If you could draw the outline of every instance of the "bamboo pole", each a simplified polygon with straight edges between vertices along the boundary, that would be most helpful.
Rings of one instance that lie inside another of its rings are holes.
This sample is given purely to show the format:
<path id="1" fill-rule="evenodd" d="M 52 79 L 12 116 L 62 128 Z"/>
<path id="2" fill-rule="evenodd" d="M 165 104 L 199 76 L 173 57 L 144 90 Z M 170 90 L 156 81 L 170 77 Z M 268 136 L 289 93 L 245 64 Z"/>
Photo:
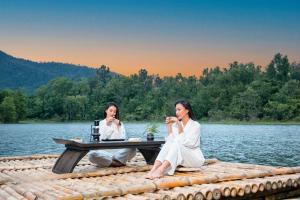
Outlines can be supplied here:
<path id="1" fill-rule="evenodd" d="M 242 197 L 243 196 L 245 195 L 245 192 L 243 188 L 238 185 L 235 185 L 231 187 L 235 188 L 236 192 L 237 195 Z"/>
<path id="2" fill-rule="evenodd" d="M 267 188 L 271 188 L 271 184 L 266 182 L 268 181 L 267 180 L 269 179 L 265 178 L 257 178 L 252 180 L 256 183 L 254 184 L 258 184 L 258 191 L 262 192 L 266 190 L 266 186 Z"/>
<path id="3" fill-rule="evenodd" d="M 38 198 L 36 199 L 53 199 L 52 197 L 46 194 L 45 194 L 39 190 L 38 190 L 33 186 L 27 183 L 22 185 L 28 192 L 29 192 L 33 194 Z"/>
<path id="4" fill-rule="evenodd" d="M 169 195 L 165 195 L 160 199 L 165 200 L 172 200 L 172 199 Z"/>
<path id="5" fill-rule="evenodd" d="M 250 192 L 253 193 L 254 194 L 258 192 L 259 191 L 259 187 L 260 187 L 259 183 L 255 182 L 253 178 L 252 180 L 250 179 L 251 180 L 247 179 L 246 179 L 241 180 L 245 183 L 249 184 L 250 188 L 250 191 L 249 193 L 247 188 L 245 191 L 248 195 Z M 262 183 L 262 187 L 264 187 L 263 185 Z"/>
<path id="6" fill-rule="evenodd" d="M 0 185 L 10 182 L 13 180 L 9 175 L 2 173 L 0 173 Z"/>
<path id="7" fill-rule="evenodd" d="M 231 197 L 236 197 L 237 195 L 237 189 L 235 187 L 231 187 L 230 194 Z"/>
<path id="8" fill-rule="evenodd" d="M 271 188 L 272 190 L 276 190 L 278 188 L 277 181 L 272 181 L 271 184 Z"/>
<path id="9" fill-rule="evenodd" d="M 66 182 L 66 180 L 58 180 L 55 182 L 54 183 L 56 184 L 55 187 L 62 187 L 67 189 L 67 191 L 65 190 L 63 191 L 69 192 L 71 193 L 64 196 L 60 196 L 56 199 L 63 200 L 82 200 L 84 198 L 82 194 L 79 192 L 85 188 L 84 185 L 81 184 L 79 180 L 74 180 L 70 179 L 70 181 Z M 68 187 L 72 188 L 73 189 L 68 189 L 70 188 Z M 66 188 L 67 186 L 68 188 Z M 58 184 L 60 185 L 57 185 Z"/>
<path id="10" fill-rule="evenodd" d="M 187 199 L 185 195 L 181 193 L 179 195 L 178 193 L 176 200 L 186 200 Z"/>
<path id="11" fill-rule="evenodd" d="M 218 177 L 214 176 L 208 176 L 204 178 L 190 177 L 188 178 L 190 183 L 193 184 L 202 184 L 211 183 L 218 182 Z"/>
<path id="12" fill-rule="evenodd" d="M 10 171 L 4 170 L 3 172 L 2 170 L 2 175 L 6 175 L 6 176 L 10 177 L 11 180 L 15 181 L 19 179 L 18 176 L 17 176 L 15 171 Z"/>
<path id="13" fill-rule="evenodd" d="M 67 195 L 62 197 L 58 197 L 57 200 L 82 200 L 85 198 L 80 194 L 78 195 Z"/>
<path id="14" fill-rule="evenodd" d="M 288 178 L 286 182 L 286 186 L 288 187 L 292 187 L 292 179 L 290 178 Z"/>
<path id="15" fill-rule="evenodd" d="M 55 184 L 51 185 L 54 189 L 61 191 L 65 194 L 63 195 L 77 195 L 81 194 L 77 192 L 65 187 L 58 185 L 54 183 Z"/>
<path id="16" fill-rule="evenodd" d="M 142 185 L 135 185 L 124 187 L 120 187 L 120 189 L 122 192 L 122 194 L 136 194 L 146 192 L 154 192 L 157 188 L 155 184 L 153 183 L 146 183 Z"/>
<path id="17" fill-rule="evenodd" d="M 231 195 L 231 193 L 232 187 L 231 187 L 229 182 L 222 182 L 218 183 L 218 184 L 221 191 L 222 196 L 226 197 L 230 197 Z M 236 195 L 236 190 L 232 193 L 235 195 Z"/>
<path id="18" fill-rule="evenodd" d="M 232 187 L 236 187 L 237 191 L 237 194 L 240 196 L 244 196 L 246 194 L 250 194 L 251 192 L 251 187 L 249 183 L 244 181 L 245 180 L 240 180 L 236 181 L 231 181 L 226 183 L 228 184 Z"/>
<path id="19" fill-rule="evenodd" d="M 296 167 L 289 167 L 281 168 L 277 168 L 272 171 L 275 175 L 279 175 L 292 174 L 300 173 L 300 166 Z"/>
<path id="20" fill-rule="evenodd" d="M 196 197 L 194 197 L 199 190 L 197 187 L 189 186 L 185 186 L 183 187 L 176 187 L 170 190 L 171 191 L 175 191 L 183 194 L 184 195 L 186 199 L 192 199 Z M 198 196 L 197 198 L 199 198 Z"/>
<path id="21" fill-rule="evenodd" d="M 183 186 L 192 185 L 189 179 L 190 178 L 182 177 L 174 177 L 170 178 L 163 178 L 156 181 L 154 181 L 154 183 L 157 187 L 157 189 L 171 188 L 176 187 Z"/>
<path id="22" fill-rule="evenodd" d="M 160 189 L 162 190 L 157 190 L 159 191 L 155 192 L 162 195 L 162 199 L 177 199 L 178 195 L 182 193 L 173 192 L 169 190 Z"/>
<path id="23" fill-rule="evenodd" d="M 224 188 L 224 186 L 220 184 L 205 184 L 201 185 L 193 185 L 193 187 L 200 189 L 203 194 L 205 194 L 204 196 L 207 198 L 220 199 L 222 195 L 222 191 L 224 193 L 222 189 Z M 229 188 L 226 188 L 226 192 L 228 192 Z M 211 196 L 213 197 L 210 197 Z"/>
<path id="24" fill-rule="evenodd" d="M 148 192 L 141 194 L 142 195 L 149 199 L 155 199 L 156 200 L 161 199 L 161 194 L 155 193 L 146 193 Z"/>
<path id="25" fill-rule="evenodd" d="M 194 200 L 204 200 L 205 198 L 205 196 L 202 192 L 198 191 L 200 192 L 196 192 L 194 196 Z"/>
<path id="26" fill-rule="evenodd" d="M 298 184 L 300 185 L 300 174 L 299 177 L 297 179 Z"/>
<path id="27" fill-rule="evenodd" d="M 12 185 L 11 187 L 17 192 L 26 198 L 26 199 L 31 200 L 36 200 L 38 198 L 37 195 L 34 194 L 30 191 L 28 191 L 21 186 L 19 185 Z"/>
<path id="28" fill-rule="evenodd" d="M 195 191 L 190 188 L 192 187 L 186 186 L 184 187 L 176 187 L 170 190 L 170 191 L 174 191 L 180 193 L 182 193 L 185 197 L 187 200 L 192 200 L 194 196 Z"/>
<path id="29" fill-rule="evenodd" d="M 18 199 L 12 196 L 7 192 L 3 190 L 0 189 L 0 199 L 7 200 L 16 200 Z"/>
<path id="30" fill-rule="evenodd" d="M 207 165 L 215 164 L 216 163 L 220 162 L 217 158 L 214 158 L 210 159 L 206 159 L 204 164 Z"/>
<path id="31" fill-rule="evenodd" d="M 138 196 L 131 194 L 127 194 L 124 196 L 126 199 L 137 200 L 147 200 L 147 198 L 143 196 L 139 195 Z"/>
<path id="32" fill-rule="evenodd" d="M 229 187 L 227 186 L 222 186 L 221 189 L 222 196 L 227 197 L 231 196 L 230 195 L 230 191 L 231 192 Z"/>
<path id="33" fill-rule="evenodd" d="M 20 169 L 18 170 L 30 169 L 45 168 L 52 168 L 53 166 L 53 164 L 43 165 L 39 164 L 41 165 L 29 166 L 12 166 L 4 167 L 0 167 L 0 172 L 4 170 L 16 170 Z"/>
<path id="34" fill-rule="evenodd" d="M 56 197 L 56 195 L 55 194 L 50 192 L 43 184 L 41 184 L 38 186 L 35 184 L 28 184 L 30 188 L 30 190 L 38 196 L 38 198 L 47 199 L 55 199 Z"/>
<path id="35" fill-rule="evenodd" d="M 57 158 L 59 157 L 59 155 L 53 154 L 43 154 L 45 155 L 39 154 L 35 154 L 37 155 L 23 156 L 16 156 L 4 157 L 0 157 L 0 162 L 4 162 L 17 160 L 25 160 L 40 159 Z"/>
<path id="36" fill-rule="evenodd" d="M 293 179 L 293 181 L 292 186 L 296 188 L 296 186 L 297 188 L 299 184 L 298 183 L 296 179 Z"/>
<path id="37" fill-rule="evenodd" d="M 283 184 L 282 180 L 277 180 L 277 185 L 278 189 L 281 189 Z"/>
<path id="38" fill-rule="evenodd" d="M 96 183 L 98 181 L 94 179 L 96 178 L 83 178 L 80 183 L 82 186 L 83 184 L 85 189 L 83 190 L 81 190 L 81 192 L 85 199 L 86 198 L 93 198 L 101 195 L 105 192 L 110 192 L 108 191 L 112 190 L 107 187 L 103 187 L 99 188 Z M 105 190 L 101 189 L 101 188 L 105 188 L 103 189 Z"/>
<path id="39" fill-rule="evenodd" d="M 205 199 L 210 200 L 215 199 L 213 198 L 218 199 L 220 193 L 221 195 L 221 193 L 222 192 L 217 189 L 213 188 L 208 184 L 204 184 L 200 185 L 193 185 L 194 188 L 198 188 L 196 189 L 201 192 L 204 195 Z"/>
<path id="40" fill-rule="evenodd" d="M 4 186 L 2 186 L 1 189 L 2 189 L 8 193 L 15 198 L 19 200 L 24 200 L 25 199 L 24 196 L 23 196 L 18 193 L 13 189 L 10 187 L 6 185 Z"/>
<path id="41" fill-rule="evenodd" d="M 150 167 L 149 166 L 145 166 L 143 167 L 129 167 L 121 169 L 115 168 L 107 168 L 97 171 L 93 172 L 81 173 L 76 173 L 58 174 L 53 174 L 53 177 L 50 179 L 57 179 L 80 178 L 87 178 L 92 177 L 107 176 L 117 174 L 127 173 L 132 172 L 139 172 L 148 171 Z"/>
<path id="42" fill-rule="evenodd" d="M 201 197 L 201 193 L 204 199 L 205 197 L 203 196 L 205 196 L 200 190 L 198 185 L 193 185 L 191 186 L 186 186 L 183 188 L 188 188 L 186 192 L 182 191 L 182 193 L 186 193 L 187 194 L 187 198 L 190 197 L 188 198 L 192 198 L 193 195 L 195 197 L 193 198 L 199 199 L 203 198 Z M 184 190 L 180 188 L 182 187 L 176 187 L 179 188 L 175 190 Z"/>
<path id="43" fill-rule="evenodd" d="M 265 190 L 269 191 L 270 190 L 272 189 L 272 183 L 270 181 L 266 181 L 264 185 L 265 185 Z"/>
<path id="44" fill-rule="evenodd" d="M 45 182 L 41 183 L 44 185 L 42 186 L 45 186 L 47 192 L 52 195 L 55 196 L 56 196 L 57 199 L 60 196 L 65 196 L 66 194 L 66 192 L 59 187 L 56 187 L 52 184 L 54 183 Z M 38 186 L 37 184 L 36 186 Z"/>

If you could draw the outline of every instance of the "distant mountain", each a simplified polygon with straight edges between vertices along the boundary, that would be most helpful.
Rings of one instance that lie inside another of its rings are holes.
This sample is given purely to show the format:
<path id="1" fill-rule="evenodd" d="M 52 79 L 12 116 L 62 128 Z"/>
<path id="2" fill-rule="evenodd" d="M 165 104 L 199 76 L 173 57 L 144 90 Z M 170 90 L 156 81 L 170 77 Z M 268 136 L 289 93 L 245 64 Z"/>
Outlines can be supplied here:
<path id="1" fill-rule="evenodd" d="M 46 83 L 50 80 L 56 77 L 66 77 L 74 79 L 85 77 L 91 77 L 96 75 L 96 69 L 83 66 L 53 62 L 35 62 L 28 60 L 13 57 L 0 50 L 0 89 L 7 88 L 14 89 L 19 88 L 23 88 L 28 91 L 32 91 L 41 85 Z"/>

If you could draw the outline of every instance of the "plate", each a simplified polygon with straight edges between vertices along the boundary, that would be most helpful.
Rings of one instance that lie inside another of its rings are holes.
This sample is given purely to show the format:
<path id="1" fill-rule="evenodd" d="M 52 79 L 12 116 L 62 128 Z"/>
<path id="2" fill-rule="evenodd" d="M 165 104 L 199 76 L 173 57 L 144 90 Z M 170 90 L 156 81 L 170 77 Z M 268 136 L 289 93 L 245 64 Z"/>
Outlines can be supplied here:
<path id="1" fill-rule="evenodd" d="M 125 139 L 103 139 L 100 141 L 125 141 Z"/>
<path id="2" fill-rule="evenodd" d="M 141 140 L 141 138 L 129 138 L 128 141 L 131 142 L 140 142 Z"/>

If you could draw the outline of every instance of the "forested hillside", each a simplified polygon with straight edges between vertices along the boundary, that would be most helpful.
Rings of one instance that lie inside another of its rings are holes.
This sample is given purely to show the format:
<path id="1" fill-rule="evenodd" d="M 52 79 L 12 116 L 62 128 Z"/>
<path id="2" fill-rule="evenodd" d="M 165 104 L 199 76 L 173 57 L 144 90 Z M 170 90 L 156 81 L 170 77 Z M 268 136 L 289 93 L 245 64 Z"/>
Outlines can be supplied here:
<path id="1" fill-rule="evenodd" d="M 35 89 L 39 87 L 40 85 L 45 84 L 50 80 L 56 77 L 67 77 L 73 79 L 84 77 L 90 77 L 94 76 L 96 70 L 88 67 L 69 64 L 60 63 L 52 62 L 46 62 L 42 63 L 29 61 L 24 59 L 16 58 L 7 54 L 0 50 L 0 88 L 8 88 L 13 89 L 20 88 L 24 88 L 24 90 L 31 92 Z"/>
<path id="2" fill-rule="evenodd" d="M 113 101 L 120 105 L 122 119 L 131 120 L 162 120 L 165 115 L 174 115 L 174 102 L 178 99 L 186 99 L 191 102 L 197 118 L 216 121 L 225 120 L 287 120 L 300 121 L 300 64 L 294 63 L 290 64 L 287 57 L 277 53 L 265 69 L 252 63 L 245 64 L 236 62 L 231 63 L 227 68 L 222 69 L 218 67 L 204 70 L 202 77 L 184 77 L 180 74 L 174 77 L 166 77 L 162 78 L 156 75 L 149 75 L 145 69 L 141 69 L 138 73 L 130 76 L 112 76 L 108 68 L 104 66 L 98 69 L 94 77 L 77 80 L 72 80 L 68 78 L 57 78 L 38 88 L 33 95 L 27 95 L 20 90 L 10 91 L 4 90 L 0 91 L 0 118 L 2 122 L 14 122 L 25 119 L 87 120 L 91 120 L 102 117 L 103 108 L 107 102 Z"/>

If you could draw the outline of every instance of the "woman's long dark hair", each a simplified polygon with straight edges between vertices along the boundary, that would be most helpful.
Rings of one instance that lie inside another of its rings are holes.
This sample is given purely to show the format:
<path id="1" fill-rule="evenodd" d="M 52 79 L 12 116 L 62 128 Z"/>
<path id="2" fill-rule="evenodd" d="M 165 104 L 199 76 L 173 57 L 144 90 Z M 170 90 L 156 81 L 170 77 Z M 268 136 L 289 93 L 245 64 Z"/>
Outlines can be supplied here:
<path id="1" fill-rule="evenodd" d="M 175 108 L 177 104 L 181 104 L 184 108 L 188 110 L 188 114 L 191 119 L 195 120 L 195 116 L 192 109 L 191 104 L 185 100 L 179 100 L 175 102 Z"/>
<path id="2" fill-rule="evenodd" d="M 107 109 L 112 106 L 116 107 L 116 113 L 115 118 L 119 120 L 120 120 L 119 109 L 116 103 L 112 102 L 111 102 L 107 103 L 107 104 L 104 110 L 103 115 L 104 119 L 105 119 L 107 115 L 106 112 Z"/>

